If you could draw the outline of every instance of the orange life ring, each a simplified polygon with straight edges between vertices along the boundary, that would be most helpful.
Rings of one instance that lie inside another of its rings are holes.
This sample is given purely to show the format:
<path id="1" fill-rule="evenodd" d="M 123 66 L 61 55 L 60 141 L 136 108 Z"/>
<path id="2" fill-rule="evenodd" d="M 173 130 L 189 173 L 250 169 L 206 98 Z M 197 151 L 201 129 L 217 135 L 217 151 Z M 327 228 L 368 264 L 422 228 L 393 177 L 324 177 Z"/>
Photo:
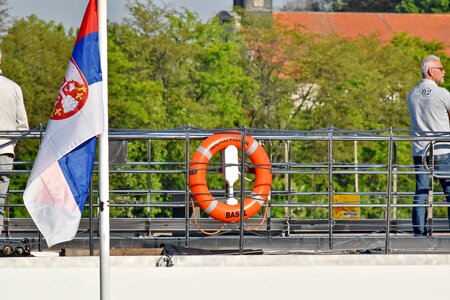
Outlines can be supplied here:
<path id="1" fill-rule="evenodd" d="M 197 205 L 211 217 L 225 223 L 240 222 L 240 204 L 230 205 L 221 202 L 215 199 L 210 192 L 206 180 L 206 172 L 209 162 L 213 155 L 231 145 L 233 145 L 239 149 L 242 149 L 242 138 L 240 133 L 217 133 L 205 139 L 197 149 L 192 158 L 190 165 L 189 186 L 194 200 Z M 254 215 L 268 199 L 271 190 L 272 178 L 270 161 L 263 147 L 255 140 L 250 135 L 245 136 L 245 152 L 249 157 L 255 168 L 255 180 L 251 195 L 244 200 L 244 220 Z"/>

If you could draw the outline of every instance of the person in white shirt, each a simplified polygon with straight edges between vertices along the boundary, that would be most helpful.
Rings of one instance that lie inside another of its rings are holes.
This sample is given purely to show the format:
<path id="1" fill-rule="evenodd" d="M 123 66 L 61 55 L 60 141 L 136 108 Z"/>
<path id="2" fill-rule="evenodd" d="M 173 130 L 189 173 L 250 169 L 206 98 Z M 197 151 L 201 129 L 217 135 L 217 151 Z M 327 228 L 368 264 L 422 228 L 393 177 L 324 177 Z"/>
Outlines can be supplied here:
<path id="1" fill-rule="evenodd" d="M 437 86 L 444 82 L 445 71 L 440 58 L 434 55 L 428 55 L 423 59 L 421 67 L 422 79 L 410 92 L 408 96 L 408 107 L 413 134 L 417 136 L 422 136 L 440 133 L 448 136 L 450 133 L 450 124 L 449 120 L 450 106 L 450 93 L 444 88 Z M 416 188 L 414 202 L 417 206 L 413 207 L 412 218 L 414 236 L 423 236 L 427 235 L 426 224 L 427 223 L 425 206 L 430 188 L 430 179 L 428 174 L 420 174 L 416 173 Z M 433 147 L 435 169 L 440 170 L 445 172 L 450 171 L 450 143 L 440 142 Z M 421 141 L 413 141 L 412 152 L 416 172 L 426 170 L 423 159 L 431 142 L 419 140 Z M 450 202 L 450 178 L 440 178 L 440 182 L 448 202 Z"/>
<path id="2" fill-rule="evenodd" d="M 0 131 L 14 131 L 27 130 L 29 129 L 27 116 L 24 104 L 22 91 L 19 85 L 4 76 L 0 68 Z M 0 137 L 0 234 L 3 229 L 3 224 L 4 204 L 8 190 L 10 173 L 13 168 L 14 151 L 15 143 L 10 139 L 4 137 Z M 0 48 L 0 66 L 2 61 L 2 52 Z"/>

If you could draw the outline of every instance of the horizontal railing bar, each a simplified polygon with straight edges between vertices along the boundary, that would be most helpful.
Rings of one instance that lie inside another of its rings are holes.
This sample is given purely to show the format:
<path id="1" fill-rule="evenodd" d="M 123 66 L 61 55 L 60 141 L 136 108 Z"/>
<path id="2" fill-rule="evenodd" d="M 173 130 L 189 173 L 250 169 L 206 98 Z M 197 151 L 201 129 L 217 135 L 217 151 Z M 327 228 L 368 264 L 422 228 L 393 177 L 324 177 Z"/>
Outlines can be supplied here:
<path id="1" fill-rule="evenodd" d="M 389 130 L 364 130 L 360 131 L 356 130 L 349 131 L 330 129 L 305 131 L 301 130 L 260 130 L 245 128 L 246 133 L 258 139 L 267 140 L 311 140 L 315 141 L 320 140 L 326 141 L 331 139 L 335 141 L 388 141 L 391 139 L 394 141 L 450 141 L 450 136 L 448 132 L 419 132 L 423 136 L 412 136 L 413 131 L 405 130 L 394 130 L 390 137 Z M 186 127 L 182 129 L 181 128 L 164 130 L 130 130 L 110 129 L 108 135 L 110 140 L 151 140 L 155 139 L 166 140 L 175 140 L 179 139 L 184 140 L 188 135 L 190 139 L 203 139 L 217 132 L 222 132 L 239 131 L 239 128 L 222 129 L 218 130 L 195 129 Z M 29 131 L 0 131 L 0 138 L 11 138 L 36 139 L 41 137 L 45 131 L 34 129 Z M 394 133 L 404 133 L 400 135 Z"/>

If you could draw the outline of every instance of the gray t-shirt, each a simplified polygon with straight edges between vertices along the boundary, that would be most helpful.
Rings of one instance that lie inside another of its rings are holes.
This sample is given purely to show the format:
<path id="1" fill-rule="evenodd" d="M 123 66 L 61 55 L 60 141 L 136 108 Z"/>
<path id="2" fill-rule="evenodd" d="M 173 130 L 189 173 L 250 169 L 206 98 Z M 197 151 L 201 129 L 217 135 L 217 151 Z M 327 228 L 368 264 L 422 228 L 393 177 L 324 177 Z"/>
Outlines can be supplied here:
<path id="1" fill-rule="evenodd" d="M 415 132 L 414 135 L 418 136 L 431 135 L 435 132 L 448 132 L 450 138 L 449 110 L 450 112 L 450 93 L 444 88 L 438 86 L 433 80 L 427 79 L 423 79 L 420 83 L 411 90 L 408 96 L 408 108 L 410 116 L 411 128 L 414 131 L 424 131 L 423 133 Z M 413 141 L 412 152 L 413 156 L 422 156 L 426 147 L 431 141 Z M 439 142 L 434 148 L 434 154 L 443 154 L 450 153 L 450 143 L 445 143 Z"/>

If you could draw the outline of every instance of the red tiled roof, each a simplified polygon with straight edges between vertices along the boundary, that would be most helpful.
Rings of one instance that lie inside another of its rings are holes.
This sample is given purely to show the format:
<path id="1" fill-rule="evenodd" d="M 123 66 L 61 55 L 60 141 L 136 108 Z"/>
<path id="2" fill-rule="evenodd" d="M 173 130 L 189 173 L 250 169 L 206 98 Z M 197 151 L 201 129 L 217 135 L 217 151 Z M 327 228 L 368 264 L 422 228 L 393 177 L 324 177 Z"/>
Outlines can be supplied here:
<path id="1" fill-rule="evenodd" d="M 330 13 L 308 12 L 275 12 L 273 15 L 274 21 L 289 26 L 294 26 L 301 25 L 311 32 L 325 35 L 335 33 L 340 36 L 351 38 L 373 34 L 378 35 L 381 40 L 385 42 L 390 41 L 394 33 L 398 33 L 405 32 L 412 36 L 418 36 L 425 42 L 435 41 L 442 42 L 445 48 L 444 52 L 450 56 L 450 14 L 405 14 L 383 13 Z"/>

